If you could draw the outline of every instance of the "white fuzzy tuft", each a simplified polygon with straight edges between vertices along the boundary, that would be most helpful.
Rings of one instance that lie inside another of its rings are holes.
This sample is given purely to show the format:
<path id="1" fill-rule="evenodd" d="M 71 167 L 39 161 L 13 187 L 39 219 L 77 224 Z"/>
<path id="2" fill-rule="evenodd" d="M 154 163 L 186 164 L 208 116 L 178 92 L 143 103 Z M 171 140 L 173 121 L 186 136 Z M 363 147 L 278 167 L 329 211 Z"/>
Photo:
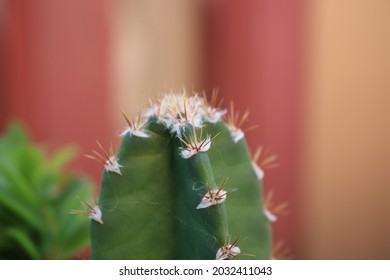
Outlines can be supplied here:
<path id="1" fill-rule="evenodd" d="M 180 151 L 180 155 L 185 159 L 191 158 L 191 157 L 197 153 L 198 152 L 194 149 L 189 150 L 185 149 L 187 150 L 182 150 Z"/>
<path id="2" fill-rule="evenodd" d="M 234 142 L 237 143 L 242 139 L 244 138 L 244 133 L 240 128 L 230 127 L 229 127 L 231 134 L 231 136 Z"/>
<path id="3" fill-rule="evenodd" d="M 183 126 L 188 123 L 192 124 L 194 127 L 198 128 L 202 127 L 205 116 L 204 105 L 204 99 L 196 95 L 188 97 L 188 96 L 181 94 L 172 94 L 166 94 L 160 102 L 159 106 L 154 105 L 147 111 L 146 116 L 155 116 L 159 119 L 157 120 L 173 133 L 177 135 L 180 135 Z"/>
<path id="4" fill-rule="evenodd" d="M 118 173 L 116 174 L 122 175 L 120 168 L 123 167 L 118 162 L 118 160 L 115 155 L 114 155 L 110 157 L 110 159 L 105 162 L 105 169 L 109 172 Z"/>
<path id="5" fill-rule="evenodd" d="M 150 136 L 142 129 L 136 129 L 128 127 L 129 128 L 124 129 L 124 131 L 119 135 L 123 137 L 124 136 L 128 133 L 130 133 L 130 135 L 133 135 L 137 137 L 143 138 L 147 138 Z"/>
<path id="6" fill-rule="evenodd" d="M 202 152 L 206 152 L 210 149 L 211 145 L 211 141 L 210 136 L 204 140 L 198 141 L 198 143 L 192 142 L 194 143 L 186 143 L 186 147 L 185 148 L 181 148 L 180 154 L 184 159 L 188 159 L 195 155 L 196 154 Z"/>
<path id="7" fill-rule="evenodd" d="M 101 224 L 103 224 L 102 218 L 102 214 L 100 208 L 97 206 L 96 206 L 92 208 L 89 214 L 89 218 L 98 222 Z"/>
<path id="8" fill-rule="evenodd" d="M 213 205 L 221 204 L 222 203 L 226 200 L 227 194 L 227 192 L 223 190 L 220 189 L 216 191 L 211 191 L 210 189 L 202 199 L 200 203 L 197 207 L 196 209 L 200 209 L 207 208 Z"/>
<path id="9" fill-rule="evenodd" d="M 221 110 L 217 108 L 215 108 L 208 106 L 206 111 L 205 112 L 205 118 L 208 122 L 212 123 L 216 123 L 221 120 L 222 120 L 223 116 L 225 115 L 227 111 L 225 110 Z"/>
<path id="10" fill-rule="evenodd" d="M 257 166 L 257 163 L 253 161 L 252 162 L 252 166 L 256 174 L 258 179 L 261 180 L 263 179 L 265 174 L 263 169 L 260 168 L 258 164 Z"/>
<path id="11" fill-rule="evenodd" d="M 147 118 L 156 117 L 158 122 L 162 124 L 173 134 L 180 136 L 182 135 L 182 130 L 186 124 L 190 124 L 197 128 L 201 128 L 205 121 L 211 123 L 215 123 L 221 120 L 226 113 L 226 110 L 223 110 L 209 106 L 206 100 L 198 95 L 188 96 L 186 94 L 170 93 L 165 95 L 157 104 L 154 104 L 145 111 L 144 116 Z"/>
<path id="12" fill-rule="evenodd" d="M 145 110 L 143 115 L 144 115 L 145 118 L 148 119 L 152 117 L 154 117 L 159 118 L 160 112 L 160 106 L 156 104 L 153 104 L 153 105 Z"/>
<path id="13" fill-rule="evenodd" d="M 277 216 L 271 213 L 268 209 L 264 208 L 264 213 L 267 218 L 270 222 L 276 222 L 278 218 L 277 217 Z"/>
<path id="14" fill-rule="evenodd" d="M 229 244 L 218 249 L 216 256 L 216 260 L 219 260 L 232 259 L 241 253 L 240 248 L 236 246 L 232 245 Z"/>

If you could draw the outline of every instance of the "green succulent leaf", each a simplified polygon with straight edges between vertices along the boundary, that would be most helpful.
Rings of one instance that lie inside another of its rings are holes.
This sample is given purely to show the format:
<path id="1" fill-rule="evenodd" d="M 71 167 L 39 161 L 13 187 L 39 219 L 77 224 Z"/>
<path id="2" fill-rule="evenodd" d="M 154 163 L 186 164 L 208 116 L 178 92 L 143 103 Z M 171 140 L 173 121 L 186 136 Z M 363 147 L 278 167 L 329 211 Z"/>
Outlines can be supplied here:
<path id="1" fill-rule="evenodd" d="M 74 257 L 77 252 L 88 245 L 89 237 L 88 231 L 89 225 L 88 220 L 70 214 L 70 210 L 80 208 L 80 201 L 77 197 L 87 200 L 92 197 L 92 186 L 85 180 L 63 170 L 63 166 L 75 156 L 74 148 L 62 149 L 50 157 L 43 148 L 33 144 L 28 140 L 27 134 L 22 126 L 12 123 L 0 139 L 0 259 L 60 259 Z"/>

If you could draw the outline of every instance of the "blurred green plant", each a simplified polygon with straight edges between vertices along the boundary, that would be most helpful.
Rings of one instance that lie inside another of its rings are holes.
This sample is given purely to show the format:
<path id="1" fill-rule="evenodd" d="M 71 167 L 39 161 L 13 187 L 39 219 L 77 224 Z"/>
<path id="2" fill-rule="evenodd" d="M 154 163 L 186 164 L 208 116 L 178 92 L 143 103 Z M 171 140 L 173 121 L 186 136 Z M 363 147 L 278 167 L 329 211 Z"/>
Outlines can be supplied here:
<path id="1" fill-rule="evenodd" d="M 90 198 L 92 194 L 91 184 L 84 178 L 69 173 L 63 170 L 64 165 L 68 163 L 75 155 L 75 149 L 70 147 L 59 150 L 53 156 L 48 156 L 44 150 L 30 142 L 26 133 L 22 126 L 14 123 L 9 125 L 8 129 L 0 139 L 0 259 L 65 259 L 72 258 L 89 243 L 89 222 L 74 215 L 70 214 L 70 210 L 80 208 L 80 202 L 76 197 L 81 199 Z"/>

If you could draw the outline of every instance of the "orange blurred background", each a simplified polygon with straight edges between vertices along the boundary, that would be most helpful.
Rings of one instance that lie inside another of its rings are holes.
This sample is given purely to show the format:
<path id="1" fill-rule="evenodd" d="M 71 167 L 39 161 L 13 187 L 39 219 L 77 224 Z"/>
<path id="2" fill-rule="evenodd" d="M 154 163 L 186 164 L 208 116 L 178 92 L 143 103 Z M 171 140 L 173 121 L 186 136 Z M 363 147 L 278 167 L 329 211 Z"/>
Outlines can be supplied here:
<path id="1" fill-rule="evenodd" d="M 266 172 L 265 191 L 273 189 L 277 200 L 289 203 L 289 215 L 281 218 L 273 227 L 275 241 L 283 240 L 295 259 L 390 259 L 390 219 L 386 218 L 390 210 L 390 116 L 388 107 L 390 103 L 390 2 L 385 0 L 363 1 L 295 0 L 208 0 L 167 0 L 163 1 L 143 0 L 83 0 L 0 0 L 0 130 L 4 129 L 8 121 L 16 118 L 26 124 L 35 140 L 55 147 L 71 143 L 77 144 L 82 155 L 95 148 L 96 139 L 106 146 L 120 143 L 116 134 L 124 125 L 121 109 L 133 116 L 147 103 L 148 98 L 171 88 L 189 87 L 210 92 L 215 86 L 226 100 L 225 107 L 233 99 L 238 110 L 250 110 L 250 124 L 258 124 L 258 128 L 246 134 L 252 151 L 259 145 L 278 155 L 280 167 Z M 72 168 L 89 175 L 98 187 L 102 167 L 80 156 Z"/>

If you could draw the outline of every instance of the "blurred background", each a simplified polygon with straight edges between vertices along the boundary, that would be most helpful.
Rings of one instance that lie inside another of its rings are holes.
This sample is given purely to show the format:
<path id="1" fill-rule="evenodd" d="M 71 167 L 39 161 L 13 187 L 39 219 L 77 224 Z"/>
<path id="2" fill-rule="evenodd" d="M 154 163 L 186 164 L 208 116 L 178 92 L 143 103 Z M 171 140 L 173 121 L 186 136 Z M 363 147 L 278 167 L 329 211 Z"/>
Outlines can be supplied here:
<path id="1" fill-rule="evenodd" d="M 111 143 L 118 145 L 117 133 L 125 124 L 121 116 L 121 108 L 133 117 L 147 102 L 148 98 L 169 89 L 180 89 L 183 84 L 190 89 L 211 91 L 217 86 L 227 106 L 232 99 L 239 110 L 250 110 L 250 124 L 258 124 L 258 128 L 246 134 L 252 151 L 260 145 L 277 155 L 280 167 L 266 172 L 265 191 L 274 189 L 277 202 L 289 202 L 289 215 L 283 217 L 273 226 L 275 242 L 282 240 L 294 259 L 390 259 L 390 129 L 390 0 L 244 0 L 167 0 L 163 1 L 151 0 L 0 0 L 0 131 L 4 131 L 10 120 L 18 120 L 27 126 L 34 142 L 48 144 L 54 148 L 73 143 L 79 147 L 80 155 L 70 169 L 89 176 L 98 189 L 102 166 L 80 156 L 93 150 L 97 139 L 106 147 Z"/>

